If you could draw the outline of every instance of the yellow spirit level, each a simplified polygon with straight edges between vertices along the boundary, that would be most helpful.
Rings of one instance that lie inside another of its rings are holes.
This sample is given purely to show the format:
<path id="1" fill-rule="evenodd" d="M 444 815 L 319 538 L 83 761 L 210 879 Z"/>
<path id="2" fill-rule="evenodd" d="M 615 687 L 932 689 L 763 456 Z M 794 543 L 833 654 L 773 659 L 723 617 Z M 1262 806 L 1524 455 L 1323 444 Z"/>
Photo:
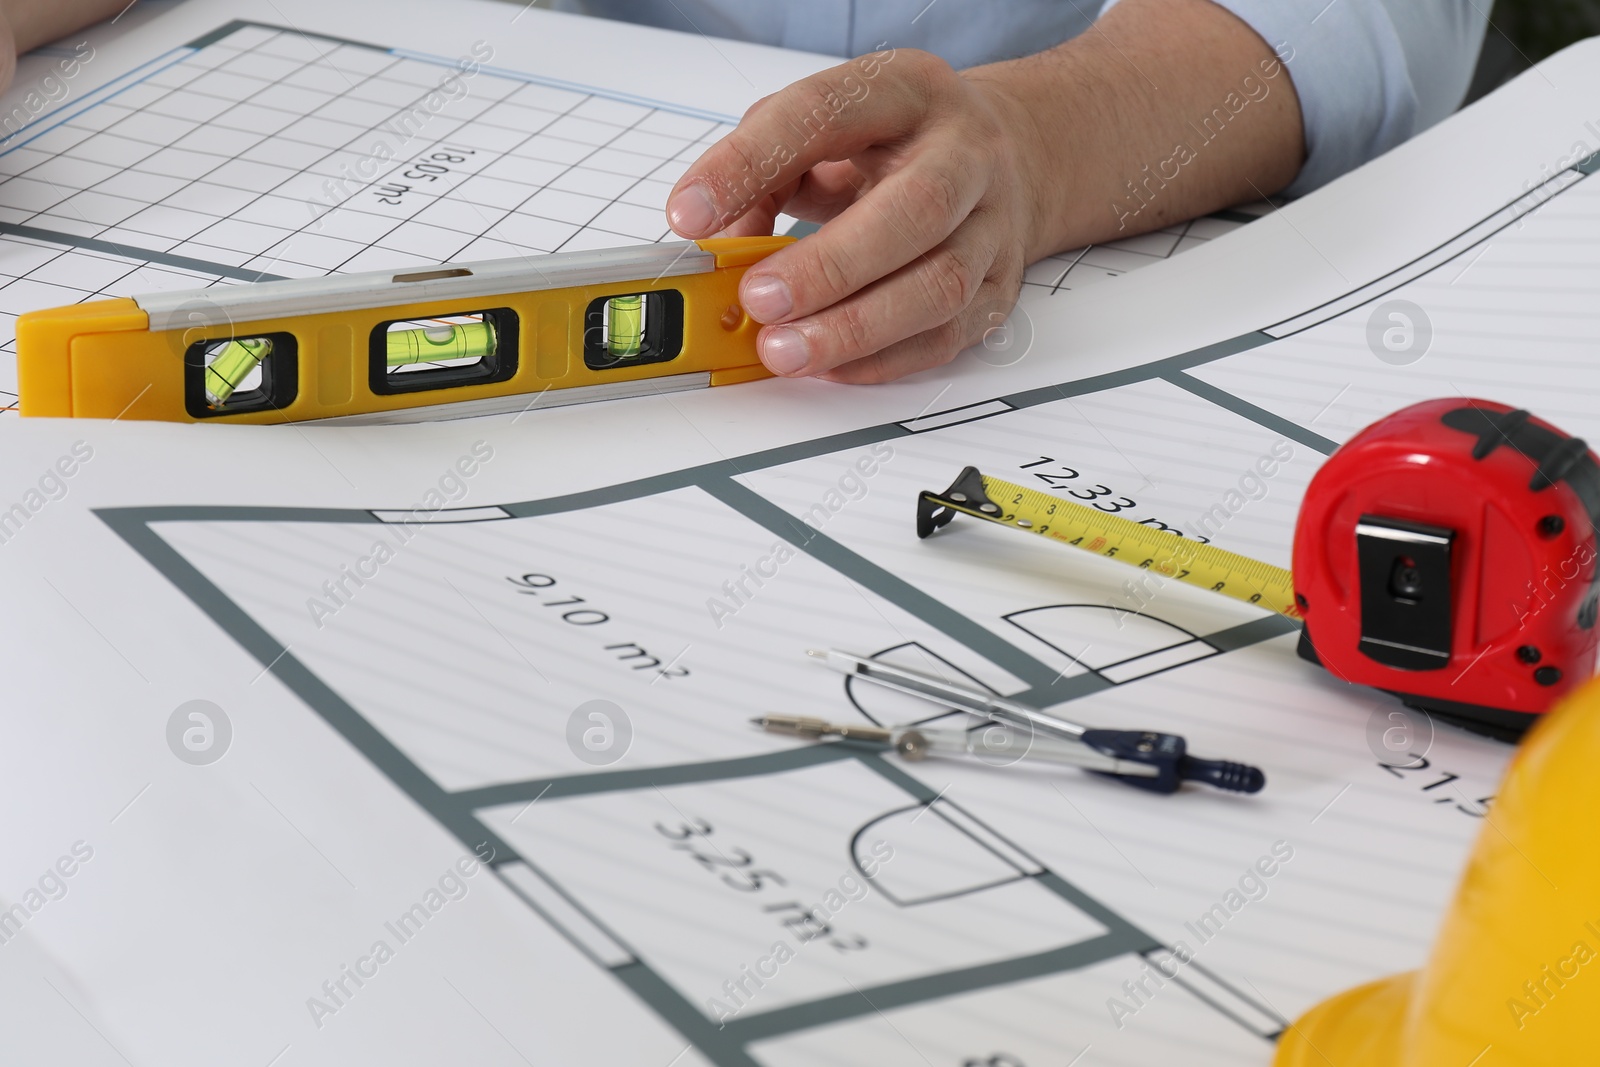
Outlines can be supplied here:
<path id="1" fill-rule="evenodd" d="M 258 423 L 306 421 L 393 422 L 486 414 L 747 381 L 767 376 L 754 345 L 760 325 L 746 316 L 736 295 L 744 269 L 794 239 L 778 236 L 677 242 L 409 270 L 265 282 L 99 301 L 23 314 L 16 325 L 21 415 Z"/>

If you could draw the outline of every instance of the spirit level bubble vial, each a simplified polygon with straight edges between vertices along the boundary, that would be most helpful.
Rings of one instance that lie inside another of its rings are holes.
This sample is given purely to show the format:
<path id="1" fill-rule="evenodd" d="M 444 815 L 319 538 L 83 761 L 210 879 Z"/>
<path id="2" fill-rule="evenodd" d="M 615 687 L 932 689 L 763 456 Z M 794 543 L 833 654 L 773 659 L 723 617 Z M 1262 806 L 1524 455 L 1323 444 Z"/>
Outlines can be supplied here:
<path id="1" fill-rule="evenodd" d="M 749 381 L 768 376 L 754 345 L 760 325 L 745 316 L 736 292 L 746 268 L 794 239 L 778 236 L 677 242 L 386 272 L 275 281 L 98 301 L 24 314 L 17 322 L 20 411 L 26 416 L 277 423 L 319 420 L 390 422 L 522 411 L 536 402 L 540 407 Z"/>

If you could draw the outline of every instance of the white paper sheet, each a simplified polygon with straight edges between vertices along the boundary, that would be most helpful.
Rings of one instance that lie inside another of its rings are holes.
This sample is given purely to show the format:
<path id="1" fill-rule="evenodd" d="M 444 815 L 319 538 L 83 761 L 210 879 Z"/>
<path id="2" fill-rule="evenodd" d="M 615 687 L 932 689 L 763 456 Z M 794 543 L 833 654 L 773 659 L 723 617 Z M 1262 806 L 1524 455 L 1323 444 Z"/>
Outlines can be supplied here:
<path id="1" fill-rule="evenodd" d="M 1509 89 L 1315 197 L 1112 284 L 1029 288 L 1020 313 L 1033 338 L 1019 361 L 979 358 L 881 389 L 786 381 L 499 418 L 396 428 L 237 428 L 11 420 L 0 427 L 0 580 L 11 602 L 0 667 L 8 681 L 0 903 L 0 981 L 17 1020 L 0 1031 L 6 1062 L 35 1062 L 49 1040 L 63 1062 L 814 1064 L 1266 1063 L 1282 1021 L 1342 987 L 1420 963 L 1509 750 L 1440 725 L 1417 769 L 1384 768 L 1370 740 L 1398 704 L 1336 683 L 1294 657 L 1292 636 L 1257 611 L 1186 589 L 1141 590 L 1129 571 L 974 522 L 915 540 L 914 491 L 945 486 L 964 464 L 1063 493 L 1084 492 L 1186 533 L 1267 454 L 1286 453 L 1264 488 L 1210 534 L 1224 546 L 1284 564 L 1297 500 L 1322 454 L 1369 417 L 1452 384 L 1523 403 L 1582 432 L 1592 244 L 1567 241 L 1588 218 L 1592 179 L 1575 172 L 1558 194 L 1524 199 L 1572 150 L 1600 84 L 1593 48 L 1560 56 Z M 827 644 L 947 669 L 1092 723 L 1178 730 L 1199 753 L 1261 764 L 1270 784 L 1260 796 L 1150 796 L 1078 773 L 924 762 L 810 747 L 754 731 L 747 718 L 770 710 L 865 722 L 939 718 L 943 709 L 846 686 L 800 653 Z M 492 33 L 498 66 L 653 101 L 725 116 L 823 60 L 500 6 L 392 6 L 379 43 L 455 57 Z M 219 28 L 235 9 L 195 1 L 103 44 L 106 78 Z M 1383 360 L 1362 339 L 1375 309 L 1398 297 L 1429 309 L 1432 347 L 1406 366 Z M 1521 199 L 1509 224 L 1304 331 L 1265 333 L 1428 255 Z M 284 1 L 253 13 L 261 23 L 371 42 L 371 14 Z M 212 749 L 183 748 L 194 700 L 210 702 Z M 1179 943 L 1193 958 L 1171 982 L 1149 976 Z M 1527 374 L 1524 337 L 1543 332 L 1549 362 Z"/>
<path id="2" fill-rule="evenodd" d="M 665 198 L 690 162 L 732 128 L 732 115 L 663 98 L 533 76 L 495 63 L 505 27 L 521 21 L 522 11 L 480 8 L 483 34 L 454 56 L 401 48 L 368 39 L 311 35 L 288 23 L 206 22 L 198 11 L 163 20 L 160 30 L 203 26 L 206 31 L 122 72 L 102 53 L 128 53 L 128 30 L 91 29 L 82 43 L 57 45 L 26 59 L 12 90 L 0 152 L 0 354 L 0 412 L 15 409 L 14 320 L 26 310 L 173 289 L 623 246 L 666 239 Z M 1042 294 L 1069 293 L 1180 253 L 1240 226 L 1249 215 L 1226 212 L 1108 245 L 1071 250 L 1031 266 L 1026 285 Z M 554 21 L 582 47 L 622 60 L 615 38 L 631 31 L 611 26 Z M 660 55 L 685 43 L 671 36 L 647 35 L 640 42 Z M 779 65 L 803 73 L 809 59 L 788 53 Z"/>

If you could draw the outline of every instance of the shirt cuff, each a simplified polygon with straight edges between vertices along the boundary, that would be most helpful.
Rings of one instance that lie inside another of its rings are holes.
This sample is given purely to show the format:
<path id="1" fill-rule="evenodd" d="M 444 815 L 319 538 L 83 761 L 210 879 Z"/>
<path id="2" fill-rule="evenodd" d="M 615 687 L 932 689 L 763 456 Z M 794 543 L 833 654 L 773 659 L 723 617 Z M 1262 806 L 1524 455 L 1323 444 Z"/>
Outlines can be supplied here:
<path id="1" fill-rule="evenodd" d="M 1419 130 L 1419 106 L 1400 36 L 1381 0 L 1211 0 L 1250 26 L 1277 54 L 1290 74 L 1301 108 L 1306 157 L 1300 173 L 1284 192 L 1288 196 L 1302 196 L 1405 141 Z M 1117 0 L 1106 0 L 1099 13 L 1109 10 Z"/>
<path id="2" fill-rule="evenodd" d="M 1381 0 L 1348 0 L 1296 2 L 1281 0 L 1212 0 L 1248 24 L 1273 48 L 1289 72 L 1300 102 L 1307 158 L 1298 176 L 1284 192 L 1291 197 L 1306 194 L 1402 143 L 1419 130 L 1419 105 L 1400 37 Z"/>

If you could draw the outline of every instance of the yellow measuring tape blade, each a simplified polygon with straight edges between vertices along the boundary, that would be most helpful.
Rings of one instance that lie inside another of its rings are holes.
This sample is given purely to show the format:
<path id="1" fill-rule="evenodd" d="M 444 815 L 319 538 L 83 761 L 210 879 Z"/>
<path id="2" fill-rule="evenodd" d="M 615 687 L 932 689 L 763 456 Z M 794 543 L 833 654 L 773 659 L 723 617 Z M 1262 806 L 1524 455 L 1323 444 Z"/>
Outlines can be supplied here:
<path id="1" fill-rule="evenodd" d="M 948 491 L 922 493 L 919 500 L 918 533 L 924 538 L 959 512 L 1036 535 L 1153 572 L 1164 579 L 1175 580 L 1256 605 L 1293 619 L 1300 619 L 1290 571 L 1166 532 L 1040 491 L 984 475 L 969 466 Z"/>

